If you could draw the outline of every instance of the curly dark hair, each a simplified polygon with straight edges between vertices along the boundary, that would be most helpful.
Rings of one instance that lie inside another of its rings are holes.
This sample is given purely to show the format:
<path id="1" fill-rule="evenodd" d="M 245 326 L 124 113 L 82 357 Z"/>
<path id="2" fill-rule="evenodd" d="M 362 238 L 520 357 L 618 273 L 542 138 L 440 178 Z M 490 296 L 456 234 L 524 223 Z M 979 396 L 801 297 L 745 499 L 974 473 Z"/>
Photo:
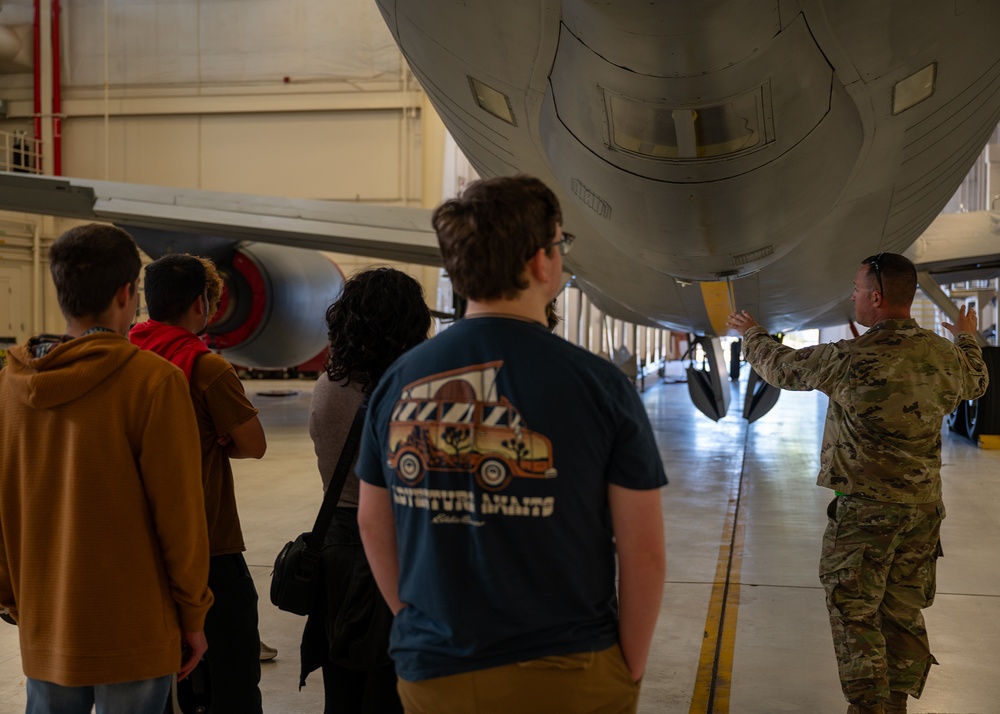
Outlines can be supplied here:
<path id="1" fill-rule="evenodd" d="M 426 339 L 431 324 L 431 315 L 425 303 L 421 286 L 415 279 L 395 269 L 383 267 L 364 271 L 353 276 L 345 282 L 341 294 L 326 312 L 329 346 L 325 367 L 329 379 L 333 381 L 359 384 L 365 394 L 371 393 L 383 373 L 400 355 Z"/>

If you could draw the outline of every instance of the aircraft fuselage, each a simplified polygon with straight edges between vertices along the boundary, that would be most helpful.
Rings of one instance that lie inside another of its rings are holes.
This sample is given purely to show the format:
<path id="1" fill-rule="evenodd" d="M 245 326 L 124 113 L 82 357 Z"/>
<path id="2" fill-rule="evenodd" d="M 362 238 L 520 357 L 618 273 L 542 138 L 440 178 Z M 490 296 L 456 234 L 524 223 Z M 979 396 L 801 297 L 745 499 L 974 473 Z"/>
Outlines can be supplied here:
<path id="1" fill-rule="evenodd" d="M 616 317 L 707 334 L 724 334 L 731 280 L 734 301 L 775 330 L 844 322 L 853 315 L 848 300 L 854 268 L 865 256 L 885 250 L 901 252 L 918 237 L 953 195 L 1000 119 L 1000 54 L 994 32 L 1000 25 L 1000 3 L 817 1 L 760 3 L 746 0 L 706 3 L 661 2 L 377 0 L 394 37 L 455 140 L 483 177 L 523 172 L 539 176 L 559 193 L 566 227 L 580 237 L 566 262 L 596 305 Z"/>

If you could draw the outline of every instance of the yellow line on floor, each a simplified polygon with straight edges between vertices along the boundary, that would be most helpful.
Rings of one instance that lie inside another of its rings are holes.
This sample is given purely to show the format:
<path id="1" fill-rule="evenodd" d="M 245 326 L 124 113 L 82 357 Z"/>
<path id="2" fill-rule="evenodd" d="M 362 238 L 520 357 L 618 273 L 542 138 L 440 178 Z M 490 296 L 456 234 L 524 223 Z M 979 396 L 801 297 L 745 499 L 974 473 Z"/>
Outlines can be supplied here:
<path id="1" fill-rule="evenodd" d="M 740 576 L 745 537 L 745 498 L 742 497 L 742 470 L 733 480 L 722 534 L 716 573 L 709 605 L 690 714 L 728 714 L 733 660 L 740 593 Z"/>

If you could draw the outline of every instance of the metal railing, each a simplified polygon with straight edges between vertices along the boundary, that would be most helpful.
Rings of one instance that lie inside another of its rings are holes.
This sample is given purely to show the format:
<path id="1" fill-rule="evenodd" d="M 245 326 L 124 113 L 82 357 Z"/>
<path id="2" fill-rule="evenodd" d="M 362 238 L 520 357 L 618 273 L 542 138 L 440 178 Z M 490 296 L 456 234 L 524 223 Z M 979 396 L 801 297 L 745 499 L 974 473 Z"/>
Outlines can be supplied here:
<path id="1" fill-rule="evenodd" d="M 42 173 L 41 148 L 41 142 L 21 131 L 10 132 L 0 131 L 0 170 L 37 174 Z"/>

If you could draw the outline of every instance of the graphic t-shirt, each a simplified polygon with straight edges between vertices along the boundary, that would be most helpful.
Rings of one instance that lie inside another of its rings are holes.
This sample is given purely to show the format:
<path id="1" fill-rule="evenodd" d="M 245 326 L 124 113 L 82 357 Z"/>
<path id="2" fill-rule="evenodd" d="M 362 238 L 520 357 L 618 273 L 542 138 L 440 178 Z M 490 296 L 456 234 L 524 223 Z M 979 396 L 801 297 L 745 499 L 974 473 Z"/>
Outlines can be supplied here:
<path id="1" fill-rule="evenodd" d="M 399 676 L 414 681 L 547 656 L 605 649 L 617 641 L 615 555 L 607 496 L 608 484 L 641 490 L 660 488 L 667 482 L 651 429 L 636 390 L 615 365 L 555 337 L 540 325 L 513 319 L 483 317 L 461 320 L 445 332 L 407 353 L 390 368 L 372 395 L 356 472 L 367 483 L 388 489 L 393 504 L 400 563 L 399 598 L 408 605 L 395 618 L 390 648 Z"/>

